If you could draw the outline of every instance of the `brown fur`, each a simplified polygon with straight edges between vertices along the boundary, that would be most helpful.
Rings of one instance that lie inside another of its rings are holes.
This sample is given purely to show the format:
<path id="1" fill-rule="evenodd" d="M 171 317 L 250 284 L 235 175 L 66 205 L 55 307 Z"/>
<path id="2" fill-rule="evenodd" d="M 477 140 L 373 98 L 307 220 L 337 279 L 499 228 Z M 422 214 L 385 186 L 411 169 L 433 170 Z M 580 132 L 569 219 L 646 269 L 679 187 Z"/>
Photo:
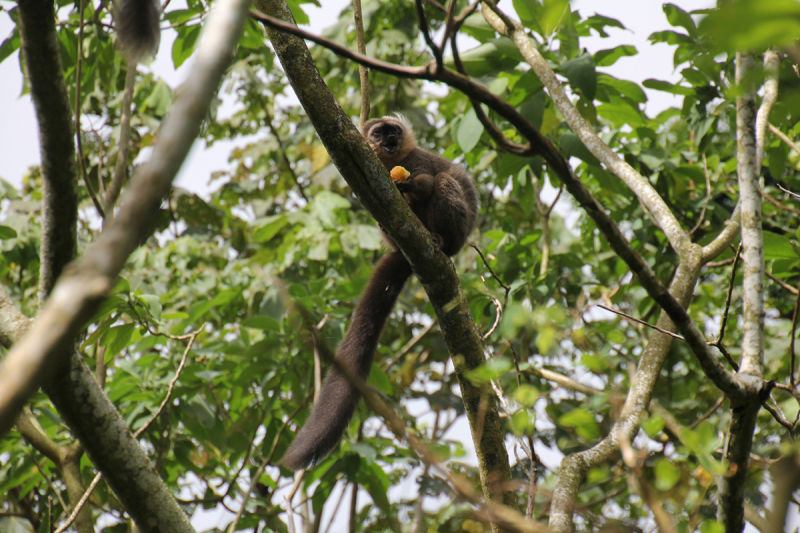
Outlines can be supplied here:
<path id="1" fill-rule="evenodd" d="M 115 24 L 117 32 L 117 39 L 121 50 L 134 62 L 146 56 L 152 56 L 157 52 L 160 40 L 160 14 L 161 10 L 160 3 L 156 0 L 122 0 L 115 16 Z"/>
<path id="2" fill-rule="evenodd" d="M 368 121 L 362 128 L 362 133 L 387 169 L 403 165 L 411 174 L 406 182 L 395 182 L 411 208 L 430 232 L 439 249 L 451 257 L 462 248 L 473 228 L 478 208 L 477 195 L 469 176 L 463 168 L 440 156 L 418 148 L 410 125 L 404 117 L 398 115 Z M 396 250 L 385 255 L 377 265 L 353 314 L 351 323 L 335 357 L 348 369 L 363 379 L 367 379 L 381 332 L 400 292 L 413 271 L 389 238 L 389 243 Z M 334 448 L 342 436 L 359 401 L 359 393 L 336 368 L 331 368 L 323 384 L 317 401 L 308 420 L 280 462 L 292 471 L 315 465 Z"/>

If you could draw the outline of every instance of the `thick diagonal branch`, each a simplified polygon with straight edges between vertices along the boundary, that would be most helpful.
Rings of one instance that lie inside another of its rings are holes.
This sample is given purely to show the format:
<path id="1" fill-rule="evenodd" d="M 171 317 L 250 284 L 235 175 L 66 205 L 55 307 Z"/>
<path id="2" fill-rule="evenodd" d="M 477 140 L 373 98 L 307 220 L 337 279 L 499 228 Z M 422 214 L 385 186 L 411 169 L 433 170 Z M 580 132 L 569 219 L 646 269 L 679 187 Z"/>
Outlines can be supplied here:
<path id="1" fill-rule="evenodd" d="M 294 26 L 282 21 L 293 20 L 284 2 L 257 0 L 255 5 L 264 11 L 269 21 L 269 36 L 295 92 L 337 168 L 366 208 L 387 231 L 406 257 L 425 288 L 436 313 L 449 350 L 454 358 L 464 403 L 473 434 L 485 497 L 494 502 L 513 504 L 515 495 L 504 484 L 511 478 L 508 457 L 503 441 L 503 433 L 493 395 L 486 387 L 477 387 L 464 377 L 466 371 L 477 367 L 484 362 L 482 342 L 472 319 L 452 263 L 441 253 L 436 253 L 428 232 L 410 210 L 389 178 L 387 172 L 335 99 L 321 77 L 303 41 L 286 32 L 273 30 L 277 26 Z M 474 430 L 479 426 L 483 429 L 479 433 Z"/>

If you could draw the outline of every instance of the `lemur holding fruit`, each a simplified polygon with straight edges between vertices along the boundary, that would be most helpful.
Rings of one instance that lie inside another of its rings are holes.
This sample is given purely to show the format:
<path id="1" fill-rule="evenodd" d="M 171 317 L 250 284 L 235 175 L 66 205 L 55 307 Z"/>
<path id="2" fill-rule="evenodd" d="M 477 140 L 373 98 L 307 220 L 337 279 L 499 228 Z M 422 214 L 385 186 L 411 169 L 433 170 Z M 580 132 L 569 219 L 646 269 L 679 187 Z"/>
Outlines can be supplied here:
<path id="1" fill-rule="evenodd" d="M 477 195 L 470 177 L 463 168 L 442 157 L 419 148 L 410 123 L 401 114 L 370 120 L 362 126 L 361 132 L 386 168 L 391 171 L 393 180 L 413 211 L 430 232 L 437 249 L 450 256 L 455 255 L 464 245 L 474 226 L 478 207 Z M 338 349 L 336 357 L 343 367 L 364 379 L 368 377 L 379 338 L 399 294 L 412 272 L 411 267 L 391 239 L 386 236 L 392 251 L 382 257 L 369 280 L 366 288 L 353 313 L 351 323 Z M 342 436 L 359 401 L 359 393 L 334 366 L 325 378 L 316 403 L 305 425 L 283 457 L 281 463 L 292 470 L 304 469 L 317 463 L 330 453 Z M 156 52 L 160 38 L 159 23 L 161 10 L 157 0 L 121 0 L 115 21 L 120 47 L 134 62 Z"/>
<path id="2" fill-rule="evenodd" d="M 463 168 L 447 159 L 418 147 L 411 125 L 404 116 L 394 115 L 368 121 L 362 127 L 361 132 L 386 168 L 391 171 L 393 180 L 413 211 L 430 232 L 437 248 L 449 256 L 455 255 L 464 245 L 474 226 L 478 208 L 477 195 L 471 179 Z M 411 267 L 388 235 L 387 241 L 393 250 L 381 258 L 374 270 L 352 316 L 351 323 L 338 349 L 336 357 L 343 367 L 364 379 L 368 377 L 380 335 L 402 288 L 412 273 Z M 299 470 L 317 464 L 335 447 L 343 434 L 359 401 L 359 393 L 336 367 L 332 367 L 324 381 L 316 403 L 305 425 L 283 457 L 281 463 L 292 470 Z"/>

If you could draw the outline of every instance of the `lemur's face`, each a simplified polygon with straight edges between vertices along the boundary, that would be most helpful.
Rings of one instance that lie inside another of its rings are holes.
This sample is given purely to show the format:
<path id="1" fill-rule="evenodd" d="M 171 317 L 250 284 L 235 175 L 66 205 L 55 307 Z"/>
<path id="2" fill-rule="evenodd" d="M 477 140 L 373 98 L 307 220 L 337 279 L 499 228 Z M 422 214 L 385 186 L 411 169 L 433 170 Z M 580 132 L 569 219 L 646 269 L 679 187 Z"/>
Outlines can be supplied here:
<path id="1" fill-rule="evenodd" d="M 401 145 L 403 141 L 404 130 L 399 124 L 387 121 L 383 121 L 376 124 L 370 128 L 368 138 L 369 143 L 378 154 L 385 153 L 390 155 L 395 153 Z"/>

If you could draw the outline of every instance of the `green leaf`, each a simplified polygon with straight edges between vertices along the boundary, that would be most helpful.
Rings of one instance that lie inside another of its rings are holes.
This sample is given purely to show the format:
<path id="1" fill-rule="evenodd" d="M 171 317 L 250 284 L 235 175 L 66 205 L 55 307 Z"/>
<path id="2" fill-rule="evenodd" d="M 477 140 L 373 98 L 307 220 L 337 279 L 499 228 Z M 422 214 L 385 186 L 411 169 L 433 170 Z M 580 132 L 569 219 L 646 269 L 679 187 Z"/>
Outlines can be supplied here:
<path id="1" fill-rule="evenodd" d="M 485 76 L 492 73 L 508 71 L 512 69 L 524 60 L 516 46 L 508 38 L 494 39 L 470 50 L 461 53 L 460 57 L 467 72 L 474 77 Z M 448 66 L 453 66 L 452 62 L 447 62 Z"/>
<path id="2" fill-rule="evenodd" d="M 554 31 L 560 27 L 564 20 L 568 18 L 570 13 L 569 0 L 543 0 L 543 8 L 539 24 L 542 29 L 542 36 L 549 37 Z"/>
<path id="3" fill-rule="evenodd" d="M 1 63 L 18 50 L 21 44 L 18 27 L 15 26 L 10 36 L 5 39 L 0 46 L 0 63 Z"/>
<path id="4" fill-rule="evenodd" d="M 165 320 L 181 319 L 185 319 L 189 317 L 188 313 L 182 312 L 176 312 L 172 313 L 166 313 L 162 314 L 161 318 Z"/>
<path id="5" fill-rule="evenodd" d="M 643 124 L 644 117 L 641 111 L 637 106 L 622 98 L 612 95 L 610 99 L 610 103 L 603 104 L 597 107 L 597 112 L 599 116 L 611 122 L 615 127 L 620 128 L 626 125 L 636 128 Z"/>
<path id="6" fill-rule="evenodd" d="M 329 255 L 329 251 L 332 235 L 327 233 L 317 235 L 313 238 L 307 255 L 308 259 L 316 261 L 326 261 Z"/>
<path id="7" fill-rule="evenodd" d="M 663 10 L 667 17 L 667 19 L 671 26 L 680 26 L 687 30 L 688 34 L 693 38 L 697 38 L 697 28 L 691 16 L 680 8 L 674 4 L 664 4 Z"/>
<path id="8" fill-rule="evenodd" d="M 538 399 L 540 395 L 539 390 L 530 385 L 523 383 L 514 392 L 514 399 L 521 404 L 528 407 L 532 407 Z"/>
<path id="9" fill-rule="evenodd" d="M 12 227 L 4 226 L 0 225 L 0 239 L 5 240 L 15 238 L 17 237 L 17 233 Z"/>
<path id="10" fill-rule="evenodd" d="M 599 166 L 599 162 L 596 157 L 592 154 L 575 133 L 571 131 L 566 131 L 559 139 L 559 146 L 566 156 L 576 157 L 592 165 Z"/>
<path id="11" fill-rule="evenodd" d="M 196 372 L 195 376 L 212 384 L 215 379 L 226 374 L 224 372 L 211 370 L 204 371 Z"/>
<path id="12" fill-rule="evenodd" d="M 764 254 L 765 260 L 780 259 L 791 259 L 796 260 L 800 258 L 790 239 L 782 235 L 768 231 L 763 231 Z"/>
<path id="13" fill-rule="evenodd" d="M 495 38 L 496 32 L 489 24 L 480 13 L 474 13 L 466 18 L 461 31 L 474 38 L 480 43 L 484 43 Z"/>
<path id="14" fill-rule="evenodd" d="M 474 109 L 471 108 L 463 117 L 459 124 L 457 140 L 464 153 L 469 153 L 475 148 L 484 130 L 483 126 L 478 119 Z"/>
<path id="15" fill-rule="evenodd" d="M 31 531 L 29 523 L 27 520 L 20 520 L 22 527 L 16 528 L 11 524 L 7 522 L 3 525 L 0 525 L 0 529 L 5 533 L 19 533 Z M 51 512 L 43 512 L 41 514 L 39 527 L 37 531 L 39 533 L 49 533 L 55 530 L 55 528 L 51 526 Z M 0 523 L 6 520 L 0 519 Z M 25 522 L 29 525 L 24 526 Z"/>
<path id="16" fill-rule="evenodd" d="M 613 65 L 618 60 L 623 57 L 629 57 L 637 55 L 637 51 L 635 47 L 631 45 L 623 45 L 615 47 L 615 48 L 600 50 L 594 54 L 594 60 L 597 67 L 607 67 Z"/>
<path id="17" fill-rule="evenodd" d="M 187 412 L 194 418 L 204 427 L 208 429 L 212 428 L 215 426 L 217 419 L 214 409 L 203 397 L 197 395 L 189 400 Z"/>
<path id="18" fill-rule="evenodd" d="M 192 19 L 197 17 L 203 14 L 202 6 L 196 4 L 192 7 L 187 9 L 178 9 L 170 11 L 164 14 L 164 19 L 173 25 L 177 26 L 181 26 Z"/>
<path id="19" fill-rule="evenodd" d="M 145 302 L 151 314 L 156 320 L 160 320 L 161 318 L 162 305 L 159 297 L 155 295 L 144 294 L 137 297 L 144 302 Z"/>
<path id="20" fill-rule="evenodd" d="M 642 82 L 643 86 L 651 89 L 678 95 L 695 95 L 695 90 L 693 89 L 664 81 L 652 79 L 647 79 Z"/>
<path id="21" fill-rule="evenodd" d="M 297 24 L 300 25 L 307 25 L 309 21 L 308 15 L 303 11 L 300 5 L 304 3 L 312 3 L 319 6 L 319 2 L 312 2 L 300 0 L 288 0 L 287 3 Z"/>
<path id="22" fill-rule="evenodd" d="M 652 43 L 660 43 L 662 42 L 673 46 L 684 45 L 694 45 L 694 41 L 686 35 L 670 30 L 665 30 L 667 31 L 656 32 L 650 35 L 648 38 Z"/>
<path id="23" fill-rule="evenodd" d="M 556 329 L 548 326 L 539 329 L 536 338 L 536 346 L 539 352 L 546 355 L 554 345 L 556 338 Z"/>
<path id="24" fill-rule="evenodd" d="M 278 333 L 280 332 L 280 323 L 275 319 L 269 316 L 261 315 L 249 317 L 241 322 L 241 326 Z"/>
<path id="25" fill-rule="evenodd" d="M 159 115 L 165 115 L 172 102 L 172 92 L 168 85 L 160 79 L 155 84 L 144 103 L 146 108 Z"/>
<path id="26" fill-rule="evenodd" d="M 201 25 L 195 24 L 196 25 L 180 26 L 177 28 L 178 34 L 178 38 L 174 41 L 172 49 L 172 56 L 173 64 L 176 69 L 180 67 L 193 53 L 198 38 L 201 32 Z"/>
<path id="27" fill-rule="evenodd" d="M 272 239 L 275 235 L 289 223 L 288 218 L 284 215 L 275 215 L 259 219 L 255 223 L 256 229 L 254 233 L 254 241 L 261 243 L 265 243 Z"/>
<path id="28" fill-rule="evenodd" d="M 526 27 L 535 31 L 540 31 L 539 26 L 539 21 L 542 16 L 542 4 L 537 0 L 513 0 L 513 5 L 516 12 L 520 19 L 520 22 Z"/>
<path id="29" fill-rule="evenodd" d="M 647 102 L 647 97 L 645 93 L 638 84 L 625 80 L 615 78 L 606 74 L 598 74 L 598 84 L 604 88 L 613 92 L 634 102 L 643 104 Z"/>
<path id="30" fill-rule="evenodd" d="M 725 533 L 725 526 L 719 522 L 713 519 L 709 519 L 701 521 L 700 528 L 701 533 Z"/>
<path id="31" fill-rule="evenodd" d="M 478 368 L 467 373 L 468 378 L 479 383 L 487 383 L 493 379 L 497 379 L 505 373 L 509 371 L 513 368 L 513 363 L 508 357 L 495 357 L 488 360 Z"/>
<path id="32" fill-rule="evenodd" d="M 656 415 L 652 415 L 642 420 L 641 424 L 642 428 L 651 438 L 658 434 L 664 427 L 665 423 L 664 419 L 660 416 Z"/>
<path id="33" fill-rule="evenodd" d="M 388 375 L 377 365 L 372 365 L 368 381 L 380 391 L 384 394 L 389 395 L 391 394 L 393 389 Z"/>
<path id="34" fill-rule="evenodd" d="M 109 329 L 103 337 L 103 339 L 100 344 L 107 347 L 112 354 L 120 353 L 130 342 L 132 334 L 137 326 L 134 324 L 125 324 L 120 326 L 116 326 Z"/>
<path id="35" fill-rule="evenodd" d="M 771 46 L 778 48 L 789 44 L 800 35 L 800 4 L 794 0 L 772 0 L 765 2 L 758 0 L 740 0 L 736 2 L 724 3 L 717 9 L 713 10 L 700 22 L 699 29 L 713 38 L 712 42 L 727 52 L 742 50 L 762 51 Z"/>
<path id="36" fill-rule="evenodd" d="M 655 464 L 655 485 L 658 490 L 662 491 L 666 491 L 674 487 L 681 477 L 680 470 L 673 465 L 667 458 L 658 458 Z"/>
<path id="37" fill-rule="evenodd" d="M 311 213 L 316 216 L 325 227 L 332 228 L 338 228 L 338 217 L 335 212 L 337 209 L 350 209 L 350 201 L 340 195 L 330 191 L 324 190 L 316 194 L 309 206 Z"/>
<path id="38" fill-rule="evenodd" d="M 175 207 L 175 212 L 190 226 L 208 228 L 209 226 L 214 227 L 218 227 L 221 225 L 222 215 L 220 211 L 214 208 L 204 201 L 200 196 L 186 191 L 176 190 L 174 194 L 176 198 Z"/>
<path id="39" fill-rule="evenodd" d="M 254 20 L 256 19 L 248 18 L 245 23 L 242 36 L 239 42 L 240 46 L 259 51 L 264 50 L 264 31 L 262 26 Z"/>
<path id="40" fill-rule="evenodd" d="M 596 14 L 577 24 L 577 28 L 582 36 L 587 36 L 591 33 L 587 30 L 594 30 L 601 37 L 609 37 L 609 34 L 605 30 L 606 27 L 613 27 L 621 29 L 625 29 L 625 27 L 619 20 L 602 15 Z"/>
<path id="41" fill-rule="evenodd" d="M 389 513 L 391 508 L 387 495 L 390 484 L 389 478 L 379 465 L 374 463 L 365 464 L 362 460 L 358 469 L 358 480 L 363 488 L 367 490 L 376 505 L 385 513 Z"/>
<path id="42" fill-rule="evenodd" d="M 594 60 L 591 54 L 584 53 L 579 56 L 562 64 L 561 69 L 573 88 L 580 90 L 583 95 L 589 100 L 594 100 L 597 87 L 597 75 Z"/>
<path id="43" fill-rule="evenodd" d="M 600 435 L 600 430 L 594 417 L 586 408 L 576 408 L 564 414 L 558 419 L 558 423 L 567 427 L 575 428 L 577 434 L 585 440 L 590 441 L 597 439 Z"/>
<path id="44" fill-rule="evenodd" d="M 522 435 L 531 434 L 534 429 L 534 424 L 535 420 L 527 410 L 523 409 L 518 411 L 511 416 L 511 425 L 512 429 L 516 435 Z"/>

